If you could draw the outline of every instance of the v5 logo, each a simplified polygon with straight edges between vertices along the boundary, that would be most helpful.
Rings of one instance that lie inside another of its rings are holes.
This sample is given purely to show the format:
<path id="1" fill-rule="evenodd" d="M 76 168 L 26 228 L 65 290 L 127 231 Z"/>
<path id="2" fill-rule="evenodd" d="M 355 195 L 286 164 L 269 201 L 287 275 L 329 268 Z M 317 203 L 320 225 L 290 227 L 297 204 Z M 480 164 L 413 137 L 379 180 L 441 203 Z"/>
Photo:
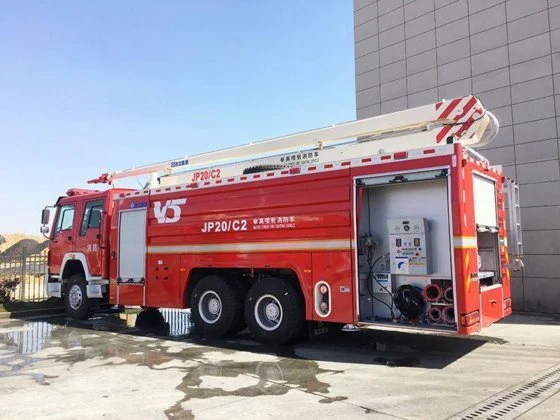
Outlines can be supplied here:
<path id="1" fill-rule="evenodd" d="M 162 206 L 162 202 L 158 201 L 154 202 L 154 215 L 158 221 L 159 224 L 166 223 L 174 223 L 178 221 L 181 215 L 181 210 L 180 205 L 185 204 L 187 200 L 186 201 L 186 197 L 181 199 L 167 200 L 164 206 Z M 166 214 L 168 210 L 172 210 L 174 216 L 170 217 L 167 217 Z"/>

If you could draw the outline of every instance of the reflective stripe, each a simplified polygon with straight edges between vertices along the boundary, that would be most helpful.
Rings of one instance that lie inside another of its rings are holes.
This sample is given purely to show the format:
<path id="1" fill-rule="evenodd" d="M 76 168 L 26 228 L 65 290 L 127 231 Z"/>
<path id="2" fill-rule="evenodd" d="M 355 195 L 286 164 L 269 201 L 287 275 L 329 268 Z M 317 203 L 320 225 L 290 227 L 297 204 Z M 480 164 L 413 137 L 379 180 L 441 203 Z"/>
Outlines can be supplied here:
<path id="1" fill-rule="evenodd" d="M 475 248 L 478 246 L 477 237 L 473 236 L 455 236 L 453 239 L 453 243 L 454 247 L 459 248 Z"/>
<path id="2" fill-rule="evenodd" d="M 344 239 L 342 240 L 330 240 L 298 241 L 267 242 L 253 243 L 236 243 L 214 244 L 183 245 L 161 246 L 148 246 L 148 254 L 171 253 L 214 253 L 255 252 L 288 251 L 332 250 L 351 250 L 351 243 L 350 239 Z"/>

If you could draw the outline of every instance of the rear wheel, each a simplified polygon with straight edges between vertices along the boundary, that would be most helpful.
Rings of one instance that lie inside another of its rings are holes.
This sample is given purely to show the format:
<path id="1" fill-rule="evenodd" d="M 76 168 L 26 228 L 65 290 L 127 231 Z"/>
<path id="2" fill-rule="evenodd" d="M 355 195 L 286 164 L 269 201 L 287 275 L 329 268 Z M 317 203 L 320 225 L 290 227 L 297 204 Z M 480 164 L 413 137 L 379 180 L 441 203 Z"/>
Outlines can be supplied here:
<path id="1" fill-rule="evenodd" d="M 262 342 L 272 344 L 282 344 L 292 341 L 300 332 L 304 324 L 305 319 L 303 298 L 294 285 L 288 280 L 281 278 L 265 278 L 254 284 L 249 291 L 245 300 L 245 319 L 249 329 L 256 339 Z"/>
<path id="2" fill-rule="evenodd" d="M 210 275 L 199 280 L 195 286 L 190 299 L 191 312 L 194 323 L 194 331 L 203 335 L 214 338 L 220 337 L 227 334 L 233 333 L 241 324 L 243 320 L 243 307 L 241 293 L 234 280 L 215 275 Z"/>
<path id="3" fill-rule="evenodd" d="M 83 320 L 89 318 L 92 313 L 92 302 L 87 296 L 87 287 L 85 279 L 82 274 L 74 274 L 69 279 L 65 289 L 64 298 L 66 310 L 71 317 L 78 320 Z"/>

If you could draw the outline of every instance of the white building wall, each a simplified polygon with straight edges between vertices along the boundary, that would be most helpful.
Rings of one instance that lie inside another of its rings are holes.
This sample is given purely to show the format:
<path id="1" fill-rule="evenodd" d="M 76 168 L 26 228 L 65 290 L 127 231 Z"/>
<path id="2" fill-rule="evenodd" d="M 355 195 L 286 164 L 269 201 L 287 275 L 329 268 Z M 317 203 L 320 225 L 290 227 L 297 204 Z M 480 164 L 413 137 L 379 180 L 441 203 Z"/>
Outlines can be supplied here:
<path id="1" fill-rule="evenodd" d="M 560 292 L 560 163 L 559 158 L 560 102 L 560 0 L 354 0 L 356 103 L 358 119 L 473 93 L 498 117 L 501 127 L 499 137 L 481 152 L 494 163 L 504 165 L 506 175 L 515 179 L 520 185 L 526 266 L 522 273 L 514 273 L 512 283 L 515 310 L 558 313 Z"/>

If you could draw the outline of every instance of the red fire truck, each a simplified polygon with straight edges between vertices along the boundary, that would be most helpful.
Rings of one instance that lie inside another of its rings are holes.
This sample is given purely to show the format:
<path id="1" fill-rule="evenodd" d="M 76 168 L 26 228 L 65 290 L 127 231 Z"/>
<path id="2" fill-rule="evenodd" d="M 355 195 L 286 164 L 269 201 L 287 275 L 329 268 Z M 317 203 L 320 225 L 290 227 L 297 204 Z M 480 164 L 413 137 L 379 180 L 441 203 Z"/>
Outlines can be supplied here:
<path id="1" fill-rule="evenodd" d="M 110 188 L 102 191 L 71 189 L 56 201 L 53 227 L 48 230 L 49 208 L 43 210 L 43 233 L 50 233 L 47 295 L 63 298 L 70 316 L 86 319 L 103 299 L 115 305 L 135 305 L 147 308 L 190 308 L 196 330 L 210 337 L 220 337 L 247 328 L 260 342 L 283 343 L 294 339 L 306 321 L 343 324 L 346 329 L 387 327 L 471 334 L 511 313 L 510 271 L 522 268 L 522 249 L 518 186 L 471 147 L 488 145 L 497 135 L 498 122 L 473 95 L 389 114 L 104 175 L 89 182 L 112 184 L 120 178 L 142 175 L 150 176 L 149 186 L 140 190 Z M 508 249 L 507 230 L 513 243 Z"/>

